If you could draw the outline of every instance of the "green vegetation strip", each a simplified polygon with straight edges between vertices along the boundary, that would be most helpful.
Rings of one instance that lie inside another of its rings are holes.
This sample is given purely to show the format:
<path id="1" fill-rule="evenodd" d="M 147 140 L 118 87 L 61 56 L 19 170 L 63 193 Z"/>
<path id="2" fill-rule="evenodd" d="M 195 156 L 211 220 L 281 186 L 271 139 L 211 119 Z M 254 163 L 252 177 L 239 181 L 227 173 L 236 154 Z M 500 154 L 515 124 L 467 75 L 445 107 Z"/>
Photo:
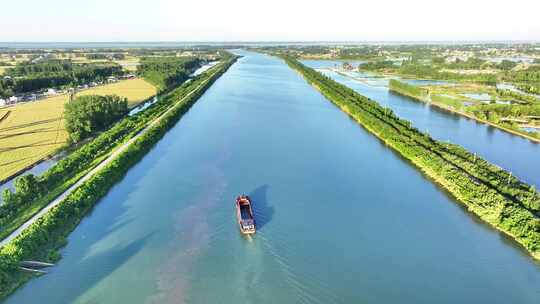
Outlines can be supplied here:
<path id="1" fill-rule="evenodd" d="M 66 244 L 66 237 L 101 198 L 111 189 L 114 184 L 121 180 L 128 170 L 142 158 L 164 135 L 217 79 L 237 60 L 233 57 L 228 57 L 220 64 L 194 79 L 188 84 L 172 91 L 163 98 L 174 104 L 162 118 L 136 140 L 120 155 L 72 193 L 60 204 L 52 209 L 25 230 L 11 242 L 0 249 L 0 299 L 4 298 L 26 281 L 34 275 L 19 272 L 18 267 L 19 262 L 26 259 L 44 259 L 50 261 L 58 258 L 58 248 Z"/>
<path id="2" fill-rule="evenodd" d="M 426 89 L 425 89 L 412 85 L 393 79 L 392 78 L 389 82 L 389 89 L 392 91 L 408 96 L 412 98 L 421 100 L 422 101 L 427 101 L 428 96 L 430 92 Z"/>
<path id="3" fill-rule="evenodd" d="M 100 131 L 106 130 L 115 122 L 126 115 L 129 111 L 127 98 L 123 98 L 116 95 L 108 95 L 104 96 L 96 95 L 88 95 L 78 97 L 65 105 L 64 117 L 66 130 L 68 131 L 71 141 L 78 142 Z"/>
<path id="4" fill-rule="evenodd" d="M 36 63 L 25 62 L 17 64 L 14 68 L 7 69 L 5 73 L 7 77 L 0 78 L 0 97 L 7 97 L 18 94 L 54 87 L 73 86 L 82 84 L 86 84 L 92 81 L 103 81 L 108 77 L 114 75 L 120 75 L 123 73 L 120 65 L 112 63 L 86 64 L 75 64 L 68 60 L 45 60 L 47 61 Z"/>
<path id="5" fill-rule="evenodd" d="M 90 171 L 118 147 L 127 141 L 147 126 L 149 122 L 162 114 L 176 101 L 170 98 L 160 98 L 158 102 L 147 109 L 133 116 L 126 117 L 109 129 L 71 153 L 37 178 L 31 174 L 20 177 L 15 180 L 15 192 L 6 189 L 2 194 L 4 204 L 0 206 L 0 239 L 4 239 L 54 199 L 78 181 L 85 173 Z M 180 88 L 193 88 L 192 83 L 186 83 Z M 191 69 L 191 61 L 185 61 L 190 65 L 185 69 Z M 84 121 L 85 129 L 90 124 Z M 165 97 L 171 94 L 164 94 Z"/>
<path id="6" fill-rule="evenodd" d="M 143 77 L 149 82 L 156 86 L 159 90 L 163 91 L 181 83 L 189 78 L 190 73 L 196 69 L 200 65 L 201 61 L 199 58 L 193 57 L 143 57 L 140 62 L 140 64 L 137 68 L 137 73 Z"/>
<path id="7" fill-rule="evenodd" d="M 525 247 L 534 258 L 540 259 L 540 195 L 533 187 L 519 180 L 506 171 L 480 158 L 457 145 L 437 141 L 413 127 L 410 122 L 399 118 L 389 108 L 384 108 L 374 101 L 304 65 L 291 57 L 283 56 L 283 58 L 290 67 L 298 71 L 310 84 L 316 88 L 327 98 L 348 114 L 360 124 L 418 167 L 449 191 L 471 211 L 498 229 L 511 236 L 519 243 Z"/>
<path id="8" fill-rule="evenodd" d="M 465 107 L 462 102 L 457 99 L 437 94 L 430 94 L 427 89 L 422 88 L 392 79 L 389 83 L 389 90 L 422 102 L 426 102 L 438 107 L 464 116 L 492 126 L 515 135 L 521 136 L 535 142 L 540 142 L 540 133 L 536 132 L 528 132 L 521 129 L 517 124 L 509 122 L 503 118 L 507 117 L 540 116 L 540 104 L 536 103 L 521 105 L 489 104 L 474 105 Z"/>

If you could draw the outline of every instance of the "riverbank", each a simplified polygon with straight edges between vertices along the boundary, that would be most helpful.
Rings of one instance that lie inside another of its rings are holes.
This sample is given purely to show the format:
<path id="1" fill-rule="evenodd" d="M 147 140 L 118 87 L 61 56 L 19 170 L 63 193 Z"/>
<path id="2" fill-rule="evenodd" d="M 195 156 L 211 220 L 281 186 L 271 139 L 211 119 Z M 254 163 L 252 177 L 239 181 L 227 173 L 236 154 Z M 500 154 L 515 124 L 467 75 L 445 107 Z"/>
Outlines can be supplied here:
<path id="1" fill-rule="evenodd" d="M 350 61 L 366 61 L 371 59 L 369 58 L 368 58 L 360 56 L 355 57 L 355 56 L 348 57 L 336 56 L 313 55 L 312 56 L 308 55 L 307 55 L 302 55 L 297 59 L 304 60 L 316 60 L 337 61 L 345 62 Z"/>
<path id="2" fill-rule="evenodd" d="M 26 166 L 6 177 L 0 180 L 0 185 L 2 185 L 18 177 L 29 170 L 39 165 L 45 161 L 55 158 L 58 154 L 70 147 L 67 145 L 65 145 L 58 148 L 50 153 L 48 153 L 44 156 L 38 159 L 33 163 L 30 164 Z"/>
<path id="3" fill-rule="evenodd" d="M 36 182 L 31 184 L 32 189 L 21 193 L 10 187 L 11 193 L 5 194 L 12 203 L 0 205 L 0 240 L 10 235 L 29 219 L 48 205 L 54 200 L 58 200 L 58 196 L 79 183 L 79 179 L 100 164 L 102 160 L 110 156 L 113 152 L 139 133 L 149 123 L 169 108 L 169 103 L 163 102 L 141 113 L 142 109 L 146 109 L 151 105 L 158 102 L 158 98 L 154 97 L 152 101 L 148 102 L 141 108 L 132 111 L 109 129 L 92 138 L 89 138 L 73 147 L 71 153 L 60 161 L 50 165 L 47 171 L 43 170 L 33 178 Z M 166 96 L 177 88 L 171 87 L 162 91 L 161 95 Z M 206 65 L 198 69 L 205 69 Z"/>
<path id="4" fill-rule="evenodd" d="M 87 180 L 79 187 L 67 195 L 64 200 L 60 201 L 47 212 L 30 222 L 27 228 L 0 249 L 0 292 L 0 299 L 4 298 L 29 279 L 32 276 L 20 276 L 17 267 L 18 262 L 26 258 L 39 259 L 47 259 L 58 255 L 57 250 L 64 245 L 66 237 L 109 189 L 122 178 L 129 168 L 138 162 L 184 114 L 212 84 L 216 80 L 236 61 L 236 57 L 224 59 L 222 64 L 216 66 L 187 84 L 171 92 L 165 98 L 174 101 L 172 106 L 126 144 L 100 165 L 100 170 L 91 176 L 87 176 Z"/>
<path id="5" fill-rule="evenodd" d="M 540 259 L 540 242 L 539 195 L 532 187 L 514 178 L 507 172 L 473 155 L 457 145 L 441 143 L 430 138 L 428 134 L 422 133 L 412 127 L 410 122 L 402 120 L 395 116 L 390 109 L 383 108 L 377 103 L 330 79 L 289 57 L 284 57 L 287 64 L 298 72 L 314 87 L 357 122 L 419 168 L 434 181 L 446 189 L 472 212 L 499 230 L 510 236 L 527 250 L 533 258 Z"/>
<path id="6" fill-rule="evenodd" d="M 486 124 L 504 131 L 514 135 L 520 136 L 529 140 L 536 143 L 540 143 L 540 139 L 514 129 L 508 128 L 499 124 L 477 117 L 476 116 L 448 105 L 435 101 L 431 98 L 429 92 L 426 91 L 425 94 L 419 94 L 400 88 L 396 85 L 392 84 L 398 81 L 391 80 L 389 86 L 390 91 L 413 99 L 436 107 L 455 114 L 460 115 L 479 122 Z"/>
<path id="7" fill-rule="evenodd" d="M 370 85 L 366 79 L 358 78 L 359 77 L 354 77 L 350 75 L 338 70 L 339 69 L 334 69 L 330 68 L 328 70 L 333 72 L 337 74 L 348 78 L 353 79 L 357 81 L 364 83 L 362 84 Z M 372 77 L 372 79 L 380 79 L 383 77 L 374 76 L 376 77 Z"/>
<path id="8" fill-rule="evenodd" d="M 0 122 L 0 184 L 17 176 L 41 162 L 51 158 L 60 151 L 66 149 L 69 145 L 67 132 L 64 127 L 64 105 L 69 102 L 70 96 L 67 92 L 31 102 L 18 103 L 1 109 L 11 113 Z M 142 78 L 136 78 L 87 88 L 77 92 L 76 96 L 95 95 L 116 95 L 128 98 L 128 107 L 134 107 L 156 95 L 156 88 Z"/>
<path id="9" fill-rule="evenodd" d="M 489 302 L 535 304 L 540 296 L 540 264 L 533 261 L 521 246 L 480 220 L 408 161 L 348 117 L 278 58 L 240 50 L 234 52 L 244 56 L 216 81 L 181 119 L 100 201 L 68 237 L 68 244 L 61 249 L 62 258 L 46 275 L 32 279 L 7 298 L 4 304 L 154 303 L 248 303 L 257 298 L 258 304 L 302 302 L 340 303 L 466 303 L 474 298 Z M 488 127 L 388 93 L 386 89 L 369 87 L 329 74 L 352 88 L 364 87 L 372 99 L 432 115 L 431 123 L 442 123 L 433 116 L 469 127 L 484 131 Z M 253 199 L 258 232 L 253 239 L 242 238 L 234 222 L 233 203 L 238 193 L 245 193 Z M 540 148 L 523 139 L 511 136 L 520 146 L 505 145 L 512 151 L 525 146 Z M 487 136 L 509 138 L 510 134 L 494 129 Z M 329 214 L 339 214 L 339 225 L 327 224 Z M 241 288 L 256 283 L 256 294 Z M 471 137 L 480 141 L 483 135 L 470 132 Z M 411 118 L 420 130 L 427 129 L 416 120 Z M 447 128 L 449 134 L 458 134 L 455 129 Z"/>

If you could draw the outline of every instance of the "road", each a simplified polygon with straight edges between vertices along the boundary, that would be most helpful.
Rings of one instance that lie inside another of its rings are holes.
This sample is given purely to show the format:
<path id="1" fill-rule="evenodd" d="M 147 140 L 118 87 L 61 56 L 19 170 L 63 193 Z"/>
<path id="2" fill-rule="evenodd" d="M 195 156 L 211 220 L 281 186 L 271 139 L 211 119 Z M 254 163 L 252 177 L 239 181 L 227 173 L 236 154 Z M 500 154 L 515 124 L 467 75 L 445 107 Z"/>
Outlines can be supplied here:
<path id="1" fill-rule="evenodd" d="M 214 74 L 182 98 L 161 115 L 155 119 L 139 133 L 125 143 L 120 146 L 105 159 L 60 195 L 23 224 L 0 242 L 0 247 L 1 247 L 7 244 L 18 236 L 27 228 L 43 216 L 50 210 L 61 203 L 62 203 L 65 198 L 72 193 L 81 185 L 88 180 L 107 165 L 114 160 L 137 140 L 156 124 L 171 111 L 192 95 L 209 81 L 218 72 L 214 72 Z"/>

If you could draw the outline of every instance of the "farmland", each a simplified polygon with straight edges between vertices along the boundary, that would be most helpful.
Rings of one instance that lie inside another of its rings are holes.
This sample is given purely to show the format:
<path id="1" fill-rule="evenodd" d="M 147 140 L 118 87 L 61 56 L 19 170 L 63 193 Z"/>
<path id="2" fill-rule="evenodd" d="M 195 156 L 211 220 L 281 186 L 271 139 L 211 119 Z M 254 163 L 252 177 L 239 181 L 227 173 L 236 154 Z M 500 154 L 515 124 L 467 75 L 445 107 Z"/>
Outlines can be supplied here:
<path id="1" fill-rule="evenodd" d="M 133 72 L 137 70 L 137 66 L 139 63 L 140 59 L 139 57 L 131 56 L 127 56 L 123 59 L 108 60 L 106 59 L 89 59 L 85 57 L 68 57 L 75 63 L 80 63 L 78 64 L 87 63 L 101 63 L 112 62 L 116 63 L 120 65 L 127 71 Z"/>
<path id="2" fill-rule="evenodd" d="M 132 72 L 136 71 L 139 64 L 140 59 L 137 57 L 129 56 L 122 60 L 115 60 L 116 63 L 120 65 L 126 70 Z"/>
<path id="3" fill-rule="evenodd" d="M 6 118 L 0 122 L 0 181 L 37 161 L 49 155 L 64 144 L 67 138 L 67 133 L 64 131 L 62 118 L 63 106 L 67 100 L 67 96 L 56 96 L 37 102 L 19 105 L 3 109 L 2 112 L 9 110 L 10 112 Z"/>
<path id="4" fill-rule="evenodd" d="M 78 93 L 78 95 L 109 95 L 114 94 L 128 98 L 128 106 L 133 107 L 152 96 L 156 94 L 156 88 L 144 80 L 139 78 L 133 79 L 122 81 L 104 86 L 97 87 L 87 90 Z"/>
<path id="5" fill-rule="evenodd" d="M 0 118 L 9 110 L 9 115 L 4 119 L 0 121 L 0 180 L 3 180 L 53 153 L 67 143 L 67 133 L 64 128 L 63 115 L 64 105 L 68 100 L 68 95 L 59 95 L 35 102 L 16 105 L 0 109 Z M 133 79 L 93 88 L 78 93 L 78 95 L 85 95 L 96 94 L 101 95 L 114 94 L 128 98 L 129 106 L 132 107 L 155 94 L 156 90 L 153 86 L 141 79 Z"/>
<path id="6" fill-rule="evenodd" d="M 389 90 L 413 98 L 461 115 L 465 116 L 501 129 L 513 134 L 522 136 L 536 142 L 539 142 L 540 134 L 537 130 L 540 128 L 540 99 L 535 96 L 478 84 L 466 83 L 447 85 L 438 85 L 416 86 L 392 79 L 389 83 Z"/>

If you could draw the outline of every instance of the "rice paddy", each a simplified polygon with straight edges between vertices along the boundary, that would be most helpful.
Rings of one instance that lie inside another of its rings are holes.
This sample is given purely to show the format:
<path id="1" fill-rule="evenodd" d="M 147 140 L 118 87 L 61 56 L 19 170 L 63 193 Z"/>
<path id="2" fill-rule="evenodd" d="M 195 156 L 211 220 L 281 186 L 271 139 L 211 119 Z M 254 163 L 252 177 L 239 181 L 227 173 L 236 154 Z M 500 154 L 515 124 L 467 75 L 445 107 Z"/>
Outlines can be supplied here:
<path id="1" fill-rule="evenodd" d="M 156 88 L 152 85 L 144 80 L 139 78 L 135 79 L 125 80 L 119 82 L 93 88 L 79 92 L 77 95 L 109 95 L 114 94 L 128 98 L 128 106 L 131 108 L 135 106 L 145 100 L 156 94 L 157 92 Z"/>
<path id="2" fill-rule="evenodd" d="M 52 154 L 67 143 L 68 135 L 64 128 L 63 113 L 64 105 L 69 99 L 67 95 L 60 95 L 33 102 L 23 103 L 12 106 L 0 108 L 0 117 L 4 117 L 0 121 L 0 181 L 4 180 L 9 177 Z M 103 95 L 114 94 L 128 98 L 128 105 L 132 107 L 156 94 L 156 88 L 141 79 L 133 79 L 80 91 L 77 95 L 88 95 L 92 94 Z"/>

